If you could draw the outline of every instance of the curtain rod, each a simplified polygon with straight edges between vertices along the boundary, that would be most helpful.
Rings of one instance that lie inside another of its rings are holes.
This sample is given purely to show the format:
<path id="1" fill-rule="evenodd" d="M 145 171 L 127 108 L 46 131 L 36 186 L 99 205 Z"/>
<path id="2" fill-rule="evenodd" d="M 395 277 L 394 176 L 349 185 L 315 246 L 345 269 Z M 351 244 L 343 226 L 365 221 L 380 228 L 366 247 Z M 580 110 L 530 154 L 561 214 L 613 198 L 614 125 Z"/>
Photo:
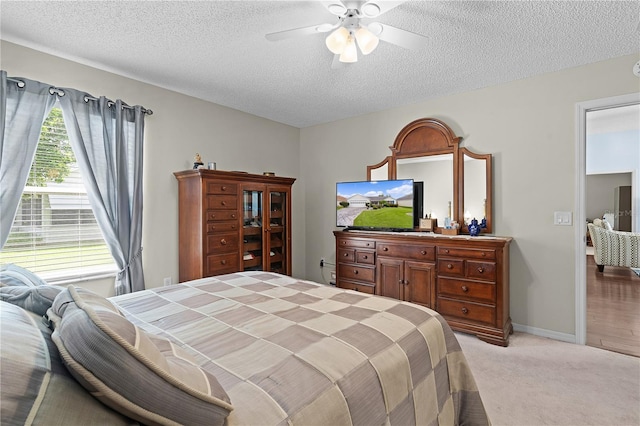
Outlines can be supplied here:
<path id="1" fill-rule="evenodd" d="M 65 94 L 63 90 L 52 86 L 49 89 L 49 93 L 52 95 L 64 96 Z M 25 88 L 25 83 L 23 80 L 15 79 L 7 76 L 7 80 L 11 81 L 16 83 L 19 88 Z M 86 95 L 85 94 L 84 99 L 85 102 L 93 101 L 97 101 L 99 99 L 97 98 Z M 142 112 L 148 115 L 152 115 L 153 111 L 149 109 L 142 107 Z M 109 99 L 107 99 L 108 106 L 110 107 L 116 103 Z M 130 106 L 126 105 L 122 105 L 123 108 L 134 109 L 135 107 Z"/>

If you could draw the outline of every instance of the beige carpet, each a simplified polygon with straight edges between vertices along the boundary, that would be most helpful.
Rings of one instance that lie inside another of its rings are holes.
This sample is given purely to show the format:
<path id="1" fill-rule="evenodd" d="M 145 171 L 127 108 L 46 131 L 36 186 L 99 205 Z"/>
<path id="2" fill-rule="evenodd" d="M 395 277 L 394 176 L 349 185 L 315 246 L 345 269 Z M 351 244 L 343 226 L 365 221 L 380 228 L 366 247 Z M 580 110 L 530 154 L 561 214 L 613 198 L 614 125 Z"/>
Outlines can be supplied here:
<path id="1" fill-rule="evenodd" d="M 640 426 L 640 358 L 620 354 L 591 347 L 572 344 L 516 332 L 511 336 L 509 347 L 505 348 L 485 343 L 473 336 L 460 333 L 455 333 L 471 367 L 487 411 L 494 426 L 512 425 L 525 426 L 549 425 L 576 426 L 589 425 Z"/>

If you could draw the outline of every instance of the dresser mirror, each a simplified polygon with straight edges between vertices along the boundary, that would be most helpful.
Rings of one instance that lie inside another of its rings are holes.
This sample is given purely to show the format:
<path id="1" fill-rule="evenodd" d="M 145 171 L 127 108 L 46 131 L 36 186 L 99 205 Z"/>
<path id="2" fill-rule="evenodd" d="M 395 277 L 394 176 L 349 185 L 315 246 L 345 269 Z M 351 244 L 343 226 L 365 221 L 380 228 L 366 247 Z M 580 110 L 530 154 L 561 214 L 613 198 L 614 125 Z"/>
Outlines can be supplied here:
<path id="1" fill-rule="evenodd" d="M 456 136 L 450 128 L 439 119 L 425 118 L 413 121 L 403 128 L 390 148 L 393 153 L 378 164 L 367 167 L 367 179 L 372 180 L 399 179 L 413 179 L 418 182 L 424 182 L 424 198 L 423 210 L 425 215 L 438 219 L 438 226 L 442 227 L 447 216 L 461 225 L 461 232 L 468 232 L 467 225 L 474 218 L 487 226 L 481 232 L 492 233 L 492 154 L 479 155 L 458 146 L 462 138 Z"/>

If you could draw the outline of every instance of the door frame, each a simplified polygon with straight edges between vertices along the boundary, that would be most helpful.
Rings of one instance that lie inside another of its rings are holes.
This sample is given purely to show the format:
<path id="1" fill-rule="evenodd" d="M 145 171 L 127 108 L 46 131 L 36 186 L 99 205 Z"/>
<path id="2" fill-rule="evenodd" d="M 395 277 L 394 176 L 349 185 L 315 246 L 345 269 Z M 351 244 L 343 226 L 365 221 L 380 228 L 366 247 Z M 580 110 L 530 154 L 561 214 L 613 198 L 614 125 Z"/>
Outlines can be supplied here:
<path id="1" fill-rule="evenodd" d="M 586 233 L 584 225 L 586 222 L 586 112 L 632 105 L 640 103 L 640 93 L 629 94 L 581 102 L 576 104 L 576 136 L 575 159 L 576 179 L 575 204 L 576 208 L 575 227 L 575 263 L 576 267 L 575 276 L 575 310 L 576 314 L 575 323 L 575 335 L 577 344 L 585 345 L 587 332 L 586 309 L 587 305 L 586 288 Z"/>

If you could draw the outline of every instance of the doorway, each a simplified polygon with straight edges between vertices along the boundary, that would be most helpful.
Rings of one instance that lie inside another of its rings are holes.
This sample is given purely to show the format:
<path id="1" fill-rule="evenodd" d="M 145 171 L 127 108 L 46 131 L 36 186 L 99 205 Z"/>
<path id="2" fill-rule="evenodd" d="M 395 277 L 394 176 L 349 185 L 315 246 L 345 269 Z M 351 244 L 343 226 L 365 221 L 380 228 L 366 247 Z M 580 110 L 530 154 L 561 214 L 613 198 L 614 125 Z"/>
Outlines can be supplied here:
<path id="1" fill-rule="evenodd" d="M 623 112 L 625 107 L 640 105 L 640 93 L 633 94 L 579 103 L 576 108 L 576 200 L 576 224 L 585 224 L 588 219 L 594 219 L 587 216 L 587 168 L 593 165 L 587 165 L 587 126 L 590 116 L 604 118 L 608 116 L 615 117 L 617 112 Z M 584 230 L 577 226 L 575 236 L 576 252 L 576 344 L 587 344 L 587 277 L 592 281 L 594 277 L 592 269 L 587 270 L 587 263 L 586 225 Z M 638 182 L 640 178 L 639 165 L 635 165 L 628 170 L 631 175 L 633 192 L 632 219 L 634 232 L 638 232 L 638 190 L 640 186 Z M 598 301 L 598 305 L 609 305 L 608 302 Z M 606 296 L 611 292 L 605 289 L 602 293 Z M 638 278 L 630 275 L 629 280 Z M 614 124 L 613 118 L 608 124 Z M 628 272 L 623 269 L 616 272 Z M 614 268 L 608 268 L 610 273 Z M 590 266 L 595 269 L 595 264 Z M 638 118 L 635 122 L 637 127 Z M 599 288 L 604 285 L 598 284 Z M 623 281 L 627 278 L 623 277 Z"/>

